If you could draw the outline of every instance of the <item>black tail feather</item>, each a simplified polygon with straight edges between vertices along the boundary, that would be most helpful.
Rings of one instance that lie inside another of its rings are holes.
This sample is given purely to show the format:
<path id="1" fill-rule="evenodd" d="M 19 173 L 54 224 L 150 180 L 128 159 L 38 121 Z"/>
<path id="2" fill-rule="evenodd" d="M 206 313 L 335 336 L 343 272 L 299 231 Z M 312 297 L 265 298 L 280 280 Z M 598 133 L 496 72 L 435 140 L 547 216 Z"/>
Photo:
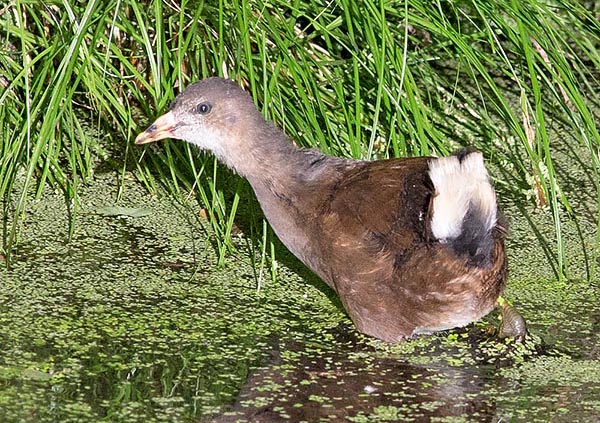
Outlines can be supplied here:
<path id="1" fill-rule="evenodd" d="M 462 223 L 462 229 L 460 235 L 451 241 L 451 246 L 457 254 L 467 256 L 470 265 L 480 267 L 488 267 L 492 262 L 492 253 L 494 248 L 495 240 L 493 234 L 493 229 L 489 230 L 485 227 L 486 219 L 480 208 L 471 203 Z"/>

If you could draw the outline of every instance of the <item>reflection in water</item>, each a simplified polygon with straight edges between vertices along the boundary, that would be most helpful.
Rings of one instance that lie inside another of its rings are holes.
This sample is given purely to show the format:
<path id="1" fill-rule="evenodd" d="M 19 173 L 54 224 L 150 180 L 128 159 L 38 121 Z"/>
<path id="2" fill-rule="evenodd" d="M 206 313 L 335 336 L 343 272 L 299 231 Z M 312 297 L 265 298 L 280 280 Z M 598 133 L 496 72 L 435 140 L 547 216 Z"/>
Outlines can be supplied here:
<path id="1" fill-rule="evenodd" d="M 65 244 L 66 222 L 59 226 L 48 204 L 24 218 L 21 244 L 14 256 L 13 268 L 0 274 L 0 422 L 174 422 L 381 421 L 494 421 L 554 422 L 597 421 L 600 414 L 599 307 L 597 284 L 573 281 L 557 290 L 548 279 L 517 280 L 519 310 L 525 313 L 532 333 L 540 335 L 556 347 L 549 353 L 536 349 L 530 354 L 513 353 L 502 343 L 489 342 L 478 327 L 414 339 L 395 350 L 357 335 L 352 326 L 335 332 L 324 330 L 347 320 L 340 308 L 312 285 L 285 266 L 278 267 L 279 279 L 258 293 L 250 259 L 235 255 L 223 269 L 215 270 L 216 257 L 185 214 L 179 215 L 153 197 L 143 197 L 143 203 L 155 213 L 138 219 L 101 217 L 92 212 L 82 213 L 72 241 Z M 111 199 L 100 200 L 111 177 L 107 175 L 91 198 L 82 197 L 82 204 L 109 204 Z M 55 197 L 52 208 L 63 211 L 63 197 Z"/>
<path id="2" fill-rule="evenodd" d="M 476 421 L 490 421 L 496 414 L 495 402 L 488 392 L 494 383 L 495 365 L 452 366 L 439 363 L 423 365 L 411 364 L 400 358 L 378 357 L 376 352 L 354 344 L 351 348 L 334 352 L 324 351 L 314 356 L 305 355 L 306 346 L 288 344 L 278 350 L 273 350 L 268 363 L 254 372 L 248 379 L 231 410 L 211 420 L 216 423 L 243 421 L 261 422 L 372 421 L 403 421 L 429 421 L 434 417 L 464 416 Z"/>

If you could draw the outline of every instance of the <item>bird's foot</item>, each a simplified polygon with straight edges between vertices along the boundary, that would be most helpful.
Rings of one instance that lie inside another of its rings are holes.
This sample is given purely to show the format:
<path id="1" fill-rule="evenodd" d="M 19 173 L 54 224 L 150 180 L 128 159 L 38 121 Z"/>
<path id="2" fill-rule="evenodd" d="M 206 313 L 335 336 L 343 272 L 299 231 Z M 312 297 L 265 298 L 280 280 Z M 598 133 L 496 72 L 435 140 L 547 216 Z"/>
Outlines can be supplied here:
<path id="1" fill-rule="evenodd" d="M 522 315 L 501 296 L 500 296 L 497 301 L 500 313 L 501 322 L 498 328 L 497 335 L 498 338 L 514 338 L 516 341 L 523 342 L 527 334 L 527 330 L 526 323 Z"/>

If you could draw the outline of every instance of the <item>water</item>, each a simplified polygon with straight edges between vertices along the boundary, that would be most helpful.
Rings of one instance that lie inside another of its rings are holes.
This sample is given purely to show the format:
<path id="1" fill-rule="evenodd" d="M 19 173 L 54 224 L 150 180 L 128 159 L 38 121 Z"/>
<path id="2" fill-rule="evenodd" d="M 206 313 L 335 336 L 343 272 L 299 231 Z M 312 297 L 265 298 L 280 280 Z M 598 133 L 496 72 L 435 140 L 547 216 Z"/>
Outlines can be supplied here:
<path id="1" fill-rule="evenodd" d="M 130 181 L 123 206 L 153 211 L 139 217 L 101 215 L 98 211 L 113 204 L 109 175 L 100 175 L 83 193 L 74 239 L 67 244 L 67 224 L 62 195 L 47 192 L 24 219 L 20 244 L 11 269 L 0 274 L 0 422 L 167 422 L 300 421 L 315 422 L 454 421 L 600 422 L 600 310 L 597 284 L 580 279 L 558 284 L 524 222 L 512 221 L 511 275 L 508 296 L 527 319 L 531 335 L 524 345 L 498 342 L 488 333 L 488 324 L 498 325 L 495 314 L 468 328 L 423 337 L 393 346 L 357 334 L 327 287 L 282 252 L 278 282 L 264 281 L 260 292 L 243 240 L 238 253 L 228 258 L 224 269 L 215 269 L 216 257 L 206 232 L 199 223 L 199 209 L 174 205 L 164 196 L 150 196 Z"/>

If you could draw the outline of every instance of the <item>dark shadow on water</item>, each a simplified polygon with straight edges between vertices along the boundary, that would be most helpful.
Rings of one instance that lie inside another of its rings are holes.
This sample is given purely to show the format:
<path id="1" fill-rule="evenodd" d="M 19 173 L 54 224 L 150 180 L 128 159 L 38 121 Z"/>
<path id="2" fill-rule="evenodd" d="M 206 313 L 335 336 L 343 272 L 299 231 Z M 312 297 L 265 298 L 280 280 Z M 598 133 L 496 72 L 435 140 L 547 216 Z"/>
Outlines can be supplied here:
<path id="1" fill-rule="evenodd" d="M 511 359 L 485 358 L 475 364 L 450 365 L 440 360 L 449 351 L 441 350 L 430 354 L 422 365 L 409 362 L 406 356 L 395 357 L 380 353 L 362 339 L 357 339 L 352 328 L 340 326 L 332 333 L 336 350 L 323 350 L 291 341 L 281 341 L 278 348 L 271 351 L 267 362 L 252 373 L 241 390 L 234 404 L 222 414 L 200 421 L 218 423 L 241 422 L 294 422 L 401 421 L 427 422 L 434 418 L 467 418 L 471 421 L 497 421 L 495 397 L 489 393 L 505 382 L 498 378 L 497 369 L 515 364 Z M 485 335 L 482 331 L 472 328 L 464 330 L 474 353 Z"/>
<path id="2" fill-rule="evenodd" d="M 554 379 L 544 379 L 550 359 L 568 357 L 567 366 L 582 365 L 584 370 L 598 359 L 598 300 L 586 290 L 589 284 L 573 284 L 565 299 L 553 301 L 551 280 L 542 280 L 520 300 L 531 314 L 538 313 L 533 332 L 550 334 L 563 350 L 559 353 L 541 344 L 517 361 L 506 344 L 490 341 L 481 325 L 410 340 L 397 350 L 356 333 L 349 320 L 318 295 L 305 295 L 306 284 L 315 287 L 342 311 L 337 295 L 276 241 L 277 259 L 293 282 L 281 280 L 256 294 L 252 271 L 233 259 L 222 273 L 214 271 L 215 259 L 203 262 L 195 249 L 199 234 L 195 214 L 180 216 L 172 211 L 166 225 L 119 217 L 81 216 L 86 222 L 69 245 L 61 235 L 44 235 L 35 231 L 22 243 L 14 263 L 20 267 L 8 277 L 15 288 L 1 290 L 0 315 L 7 329 L 0 334 L 3 350 L 0 379 L 13 419 L 0 419 L 7 422 L 87 421 L 260 422 L 328 421 L 333 422 L 464 420 L 473 421 L 511 421 L 515 413 L 523 413 L 518 421 L 550 421 L 552 413 L 543 413 L 536 419 L 526 418 L 531 404 L 541 408 L 556 403 L 571 414 L 572 422 L 592 416 L 600 384 L 567 380 L 558 370 Z M 542 375 L 519 372 L 522 365 L 539 361 Z M 160 232 L 174 221 L 181 230 L 168 236 Z M 25 228 L 36 228 L 31 217 L 24 222 Z M 208 252 L 212 247 L 197 243 Z M 518 247 L 526 248 L 527 238 Z M 335 314 L 334 323 L 326 318 Z M 330 326 L 346 321 L 332 330 Z"/>

